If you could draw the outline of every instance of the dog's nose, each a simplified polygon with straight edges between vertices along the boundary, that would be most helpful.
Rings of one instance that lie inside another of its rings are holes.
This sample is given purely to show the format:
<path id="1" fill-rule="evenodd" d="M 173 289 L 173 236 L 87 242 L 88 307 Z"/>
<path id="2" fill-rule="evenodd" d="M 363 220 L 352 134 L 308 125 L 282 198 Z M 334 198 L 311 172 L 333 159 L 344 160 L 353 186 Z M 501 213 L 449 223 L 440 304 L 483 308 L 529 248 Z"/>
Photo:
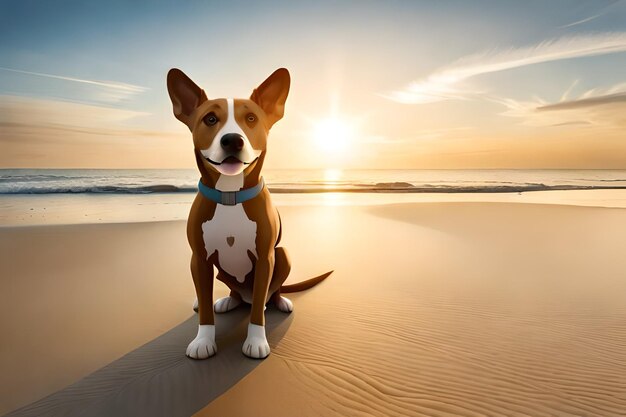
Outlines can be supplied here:
<path id="1" fill-rule="evenodd" d="M 237 152 L 243 150 L 244 143 L 243 136 L 239 134 L 235 133 L 230 133 L 223 136 L 220 141 L 221 146 L 225 151 L 230 152 Z"/>

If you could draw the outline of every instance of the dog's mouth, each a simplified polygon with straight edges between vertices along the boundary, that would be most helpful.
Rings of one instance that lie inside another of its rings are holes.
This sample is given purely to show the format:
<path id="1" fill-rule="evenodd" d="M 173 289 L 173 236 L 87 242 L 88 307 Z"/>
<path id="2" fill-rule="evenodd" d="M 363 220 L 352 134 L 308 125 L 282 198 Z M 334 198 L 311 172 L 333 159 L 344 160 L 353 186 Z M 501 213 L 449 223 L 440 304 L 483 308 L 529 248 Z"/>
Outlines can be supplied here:
<path id="1" fill-rule="evenodd" d="M 248 165 L 252 164 L 258 157 L 253 160 L 249 162 L 244 162 L 238 159 L 237 157 L 233 156 L 229 156 L 226 158 L 221 162 L 217 162 L 207 157 L 206 156 L 207 161 L 216 166 L 223 165 L 235 164 L 235 165 L 239 164 Z"/>
<path id="2" fill-rule="evenodd" d="M 219 172 L 228 175 L 234 175 L 239 173 L 247 166 L 253 163 L 257 158 L 249 162 L 244 162 L 234 156 L 229 156 L 220 162 L 214 161 L 206 156 L 207 161 L 216 167 Z"/>

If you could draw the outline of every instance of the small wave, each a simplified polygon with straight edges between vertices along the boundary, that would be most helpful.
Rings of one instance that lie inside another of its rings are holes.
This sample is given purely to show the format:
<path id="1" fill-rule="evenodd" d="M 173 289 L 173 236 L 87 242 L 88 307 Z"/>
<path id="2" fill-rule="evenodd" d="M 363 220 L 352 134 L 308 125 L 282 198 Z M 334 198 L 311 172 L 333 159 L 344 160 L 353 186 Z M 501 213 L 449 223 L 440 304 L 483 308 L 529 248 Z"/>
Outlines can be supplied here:
<path id="1" fill-rule="evenodd" d="M 13 189 L 4 190 L 0 191 L 0 194 L 91 194 L 139 194 L 162 193 L 197 192 L 197 187 L 179 187 L 167 184 L 160 185 L 140 186 L 135 187 L 129 186 L 85 186 L 63 187 L 35 187 L 23 188 L 17 187 Z"/>
<path id="2" fill-rule="evenodd" d="M 93 177 L 81 176 L 74 176 L 52 175 L 2 175 L 0 178 L 0 184 L 5 183 L 13 183 L 44 182 L 58 182 L 65 181 L 88 180 L 93 180 Z"/>
<path id="3" fill-rule="evenodd" d="M 380 182 L 373 184 L 353 184 L 349 186 L 288 184 L 268 185 L 269 190 L 274 193 L 286 194 L 344 192 L 351 193 L 514 193 L 536 191 L 563 190 L 621 189 L 626 189 L 626 185 L 549 185 L 538 183 L 491 185 L 440 185 L 426 184 L 416 185 L 406 182 Z M 169 184 L 159 184 L 157 185 L 131 186 L 104 185 L 97 186 L 35 187 L 17 187 L 6 189 L 0 188 L 0 195 L 59 194 L 145 194 L 168 193 L 188 193 L 197 192 L 197 186 L 177 186 Z"/>
<path id="4" fill-rule="evenodd" d="M 406 182 L 380 182 L 375 184 L 375 187 L 384 188 L 394 189 L 397 188 L 403 189 L 410 188 L 414 188 L 414 185 L 410 183 Z"/>

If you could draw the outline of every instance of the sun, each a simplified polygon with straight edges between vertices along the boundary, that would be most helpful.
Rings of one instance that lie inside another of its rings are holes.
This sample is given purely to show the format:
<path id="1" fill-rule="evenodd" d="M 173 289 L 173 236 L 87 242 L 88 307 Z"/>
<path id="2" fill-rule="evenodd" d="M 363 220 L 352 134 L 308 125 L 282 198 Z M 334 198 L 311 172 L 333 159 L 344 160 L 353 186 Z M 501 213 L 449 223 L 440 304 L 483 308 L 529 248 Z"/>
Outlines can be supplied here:
<path id="1" fill-rule="evenodd" d="M 336 117 L 330 117 L 317 121 L 312 132 L 313 140 L 318 147 L 325 152 L 333 154 L 339 153 L 346 150 L 354 139 L 356 134 L 355 127 L 349 122 Z"/>

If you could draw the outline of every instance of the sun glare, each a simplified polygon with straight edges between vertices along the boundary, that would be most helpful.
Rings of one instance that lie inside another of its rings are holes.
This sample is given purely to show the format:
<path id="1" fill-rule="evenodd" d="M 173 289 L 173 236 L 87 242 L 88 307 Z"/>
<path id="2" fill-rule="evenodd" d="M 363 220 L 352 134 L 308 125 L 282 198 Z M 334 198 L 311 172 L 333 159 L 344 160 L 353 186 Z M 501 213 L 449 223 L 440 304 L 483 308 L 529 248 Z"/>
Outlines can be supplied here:
<path id="1" fill-rule="evenodd" d="M 332 153 L 334 154 L 340 152 L 345 151 L 353 140 L 355 135 L 355 128 L 347 122 L 335 117 L 330 117 L 316 122 L 313 132 L 313 139 L 318 147 L 325 152 Z"/>
<path id="2" fill-rule="evenodd" d="M 326 169 L 324 172 L 324 180 L 328 182 L 336 182 L 340 180 L 343 174 L 341 170 L 339 169 Z"/>

